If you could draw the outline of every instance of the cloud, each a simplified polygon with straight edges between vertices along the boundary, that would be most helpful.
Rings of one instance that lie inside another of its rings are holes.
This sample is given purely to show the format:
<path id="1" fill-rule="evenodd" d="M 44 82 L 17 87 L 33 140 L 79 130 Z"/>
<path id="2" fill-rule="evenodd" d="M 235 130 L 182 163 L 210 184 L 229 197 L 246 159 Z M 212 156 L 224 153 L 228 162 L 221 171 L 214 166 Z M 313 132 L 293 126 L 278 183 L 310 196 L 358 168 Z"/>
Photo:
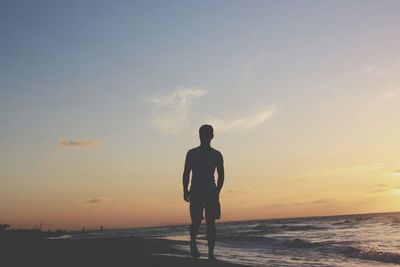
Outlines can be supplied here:
<path id="1" fill-rule="evenodd" d="M 254 68 L 258 62 L 262 60 L 265 56 L 265 52 L 261 53 L 256 57 L 251 60 L 251 61 L 246 64 L 244 64 L 241 74 L 241 76 L 245 77 L 245 78 L 249 77 Z"/>
<path id="2" fill-rule="evenodd" d="M 384 70 L 380 68 L 373 66 L 368 66 L 368 67 L 361 70 L 361 72 L 366 74 L 369 75 L 374 76 L 378 76 L 384 74 Z"/>
<path id="3" fill-rule="evenodd" d="M 396 89 L 390 89 L 384 92 L 383 93 L 380 97 L 379 100 L 383 101 L 390 100 L 397 98 L 400 98 L 400 88 Z"/>
<path id="4" fill-rule="evenodd" d="M 321 198 L 317 199 L 310 201 L 304 203 L 304 204 L 309 205 L 324 205 L 336 202 L 336 199 L 334 198 Z"/>
<path id="5" fill-rule="evenodd" d="M 400 169 L 398 170 L 396 170 L 390 173 L 390 175 L 397 177 L 400 177 Z"/>
<path id="6" fill-rule="evenodd" d="M 378 66 L 376 65 L 371 65 L 361 69 L 361 73 L 365 74 L 369 76 L 376 76 L 391 75 L 398 74 L 400 70 L 400 58 L 398 58 L 393 61 L 385 65 Z"/>
<path id="7" fill-rule="evenodd" d="M 193 101 L 207 94 L 207 91 L 198 87 L 184 87 L 182 86 L 175 89 L 172 93 L 165 95 L 157 95 L 141 98 L 145 101 L 151 104 L 152 112 L 149 122 L 161 132 L 172 133 L 178 133 L 188 128 L 193 120 L 193 118 L 190 118 L 191 113 L 190 109 Z M 207 122 L 220 132 L 235 131 L 247 131 L 267 121 L 277 110 L 276 106 L 272 105 L 256 109 L 253 113 L 230 119 L 224 119 L 205 114 L 203 117 L 202 122 Z M 196 124 L 200 124 L 200 121 L 196 121 Z"/>
<path id="8" fill-rule="evenodd" d="M 245 188 L 241 189 L 229 189 L 223 192 L 224 197 L 231 198 L 239 198 L 251 196 L 253 197 L 258 194 L 265 194 L 267 191 L 263 189 Z"/>
<path id="9" fill-rule="evenodd" d="M 348 166 L 331 168 L 327 169 L 318 170 L 304 171 L 299 173 L 295 181 L 300 182 L 305 182 L 305 181 L 309 182 L 323 178 L 329 177 L 340 176 L 344 177 L 350 174 L 355 175 L 362 175 L 374 173 L 377 175 L 381 175 L 385 167 L 385 164 L 377 162 L 378 163 L 370 163 Z"/>
<path id="10" fill-rule="evenodd" d="M 68 141 L 64 138 L 60 138 L 59 143 L 61 146 L 66 147 L 86 148 L 93 148 L 97 146 L 98 144 L 99 143 L 95 140 L 82 140 L 78 139 L 70 141 Z"/>
<path id="11" fill-rule="evenodd" d="M 394 191 L 397 193 L 399 192 L 400 188 L 400 183 L 398 182 L 393 182 L 395 183 L 387 184 L 380 184 L 373 186 L 370 187 L 370 192 L 373 193 L 381 193 L 390 191 Z M 400 172 L 398 172 L 399 173 L 400 175 Z"/>
<path id="12" fill-rule="evenodd" d="M 323 205 L 327 205 L 332 204 L 338 202 L 338 200 L 334 198 L 318 198 L 309 201 L 295 202 L 286 202 L 281 200 L 279 201 L 268 204 L 267 203 L 267 207 L 277 208 L 293 206 L 306 206 Z"/>
<path id="13" fill-rule="evenodd" d="M 379 184 L 375 186 L 371 186 L 370 188 L 370 192 L 375 193 L 380 193 L 386 191 L 387 191 L 393 188 L 393 185 L 381 184 Z"/>
<path id="14" fill-rule="evenodd" d="M 163 132 L 175 133 L 179 132 L 188 126 L 188 117 L 190 112 L 189 108 L 194 100 L 207 94 L 207 91 L 201 88 L 191 87 L 184 87 L 183 86 L 176 88 L 170 95 L 157 95 L 150 97 L 142 98 L 152 104 L 152 116 L 150 120 L 151 124 Z"/>
<path id="15" fill-rule="evenodd" d="M 271 106 L 269 107 L 265 107 L 257 110 L 251 114 L 233 119 L 229 120 L 226 120 L 214 117 L 209 117 L 208 121 L 219 132 L 236 131 L 247 131 L 265 122 L 271 118 L 275 114 L 277 110 L 275 106 Z"/>
<path id="16" fill-rule="evenodd" d="M 400 190 L 400 183 L 398 183 L 398 184 L 393 186 L 393 189 L 398 190 Z"/>
<path id="17" fill-rule="evenodd" d="M 90 198 L 92 199 L 85 200 L 85 203 L 94 204 L 101 203 L 99 202 L 103 202 L 108 198 L 96 197 L 94 198 Z"/>

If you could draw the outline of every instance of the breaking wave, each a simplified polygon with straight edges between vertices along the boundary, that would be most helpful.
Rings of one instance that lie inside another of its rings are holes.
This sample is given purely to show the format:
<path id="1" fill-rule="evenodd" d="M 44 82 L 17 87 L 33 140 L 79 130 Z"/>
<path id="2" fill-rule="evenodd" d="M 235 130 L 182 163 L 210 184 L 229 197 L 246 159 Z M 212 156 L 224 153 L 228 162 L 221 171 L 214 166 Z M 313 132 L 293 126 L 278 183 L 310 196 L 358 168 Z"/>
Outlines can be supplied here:
<path id="1" fill-rule="evenodd" d="M 392 252 L 390 252 L 380 251 L 374 248 L 364 249 L 356 248 L 351 246 L 348 246 L 343 250 L 343 254 L 348 257 L 355 258 L 357 258 L 365 260 L 376 261 L 384 263 L 391 263 L 400 264 L 400 254 Z"/>

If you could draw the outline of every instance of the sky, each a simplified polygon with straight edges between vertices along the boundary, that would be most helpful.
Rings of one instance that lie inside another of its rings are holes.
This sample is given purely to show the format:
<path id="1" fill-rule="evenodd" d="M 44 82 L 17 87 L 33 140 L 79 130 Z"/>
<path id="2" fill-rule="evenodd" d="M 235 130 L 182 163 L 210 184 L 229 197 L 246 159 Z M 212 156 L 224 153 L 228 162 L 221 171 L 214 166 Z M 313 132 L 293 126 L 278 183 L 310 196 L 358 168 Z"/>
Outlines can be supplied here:
<path id="1" fill-rule="evenodd" d="M 183 201 L 182 178 L 184 159 L 187 150 L 198 145 L 198 127 L 205 123 L 213 124 L 215 135 L 212 145 L 223 153 L 226 177 L 221 199 L 223 221 L 394 211 L 399 211 L 400 202 L 400 1 L 42 1 L 0 1 L 0 223 L 7 223 L 16 228 L 33 228 L 42 222 L 45 229 L 62 229 L 134 227 L 189 223 L 188 205 Z"/>

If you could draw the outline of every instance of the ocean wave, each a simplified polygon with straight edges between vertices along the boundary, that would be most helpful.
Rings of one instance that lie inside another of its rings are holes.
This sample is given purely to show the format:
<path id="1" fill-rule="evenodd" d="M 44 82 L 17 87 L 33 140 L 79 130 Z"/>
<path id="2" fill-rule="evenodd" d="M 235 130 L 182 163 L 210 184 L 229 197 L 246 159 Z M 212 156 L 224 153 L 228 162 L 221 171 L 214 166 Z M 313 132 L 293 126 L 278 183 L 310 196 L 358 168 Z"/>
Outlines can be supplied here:
<path id="1" fill-rule="evenodd" d="M 281 225 L 280 228 L 286 231 L 303 231 L 314 230 L 318 230 L 325 229 L 324 227 L 320 227 L 311 225 Z"/>
<path id="2" fill-rule="evenodd" d="M 311 248 L 322 247 L 330 244 L 330 242 L 314 242 L 299 238 L 292 238 L 294 239 L 289 239 L 282 242 L 283 245 L 290 248 Z"/>
<path id="3" fill-rule="evenodd" d="M 252 230 L 254 230 L 266 233 L 275 233 L 280 231 L 281 230 L 277 227 L 276 227 L 269 225 L 259 224 L 261 225 L 257 225 L 250 228 Z"/>
<path id="4" fill-rule="evenodd" d="M 348 257 L 355 258 L 357 258 L 365 260 L 376 261 L 384 263 L 391 263 L 400 264 L 400 254 L 392 252 L 390 252 L 380 251 L 374 248 L 364 249 L 356 248 L 351 246 L 348 246 L 343 250 L 343 254 Z"/>
<path id="5" fill-rule="evenodd" d="M 302 248 L 304 249 L 309 248 L 324 247 L 332 243 L 328 241 L 324 242 L 313 242 L 305 239 L 297 238 L 281 238 L 271 237 L 252 235 L 219 235 L 218 240 L 227 244 L 239 243 L 242 244 L 246 242 L 250 245 L 257 247 L 263 247 L 267 246 L 271 247 L 292 248 Z"/>
<path id="6" fill-rule="evenodd" d="M 337 222 L 332 223 L 332 225 L 346 225 L 353 224 L 353 222 L 349 220 L 348 221 L 347 219 L 343 221 Z"/>
<path id="7" fill-rule="evenodd" d="M 355 217 L 355 220 L 358 221 L 366 221 L 371 219 L 374 217 L 364 216 L 359 216 Z"/>
<path id="8" fill-rule="evenodd" d="M 393 224 L 397 224 L 400 223 L 400 218 L 396 217 L 394 218 L 392 218 L 392 222 Z"/>
<path id="9" fill-rule="evenodd" d="M 278 226 L 274 226 L 261 224 L 259 225 L 254 226 L 250 229 L 266 233 L 274 233 L 282 231 L 306 231 L 317 230 L 326 229 L 323 227 L 316 226 L 310 225 L 286 225 L 286 224 Z"/>
<path id="10" fill-rule="evenodd" d="M 280 241 L 278 239 L 271 237 L 267 237 L 255 235 L 251 235 L 243 233 L 244 234 L 229 234 L 231 235 L 219 234 L 218 236 L 218 240 L 224 242 L 246 242 L 259 243 L 257 244 L 264 243 L 268 243 Z"/>

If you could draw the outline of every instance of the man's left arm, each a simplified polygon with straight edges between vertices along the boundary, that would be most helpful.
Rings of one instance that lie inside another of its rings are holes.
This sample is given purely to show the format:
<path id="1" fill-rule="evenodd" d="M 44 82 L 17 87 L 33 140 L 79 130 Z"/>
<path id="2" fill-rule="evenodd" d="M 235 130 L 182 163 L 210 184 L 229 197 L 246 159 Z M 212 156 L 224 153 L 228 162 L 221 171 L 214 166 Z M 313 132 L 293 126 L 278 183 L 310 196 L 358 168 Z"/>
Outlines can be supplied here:
<path id="1" fill-rule="evenodd" d="M 221 191 L 224 183 L 224 172 L 223 157 L 221 153 L 219 153 L 218 161 L 217 166 L 217 170 L 218 176 L 217 185 L 218 195 Z"/>

